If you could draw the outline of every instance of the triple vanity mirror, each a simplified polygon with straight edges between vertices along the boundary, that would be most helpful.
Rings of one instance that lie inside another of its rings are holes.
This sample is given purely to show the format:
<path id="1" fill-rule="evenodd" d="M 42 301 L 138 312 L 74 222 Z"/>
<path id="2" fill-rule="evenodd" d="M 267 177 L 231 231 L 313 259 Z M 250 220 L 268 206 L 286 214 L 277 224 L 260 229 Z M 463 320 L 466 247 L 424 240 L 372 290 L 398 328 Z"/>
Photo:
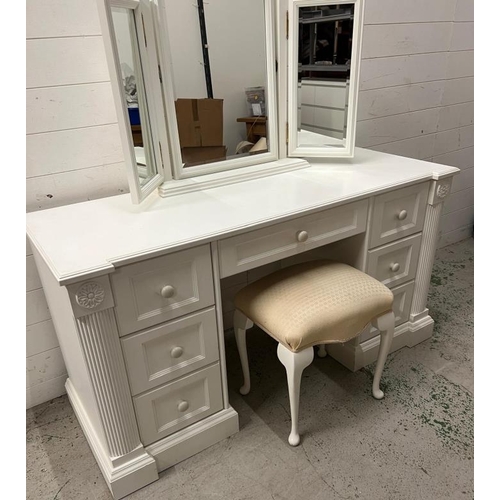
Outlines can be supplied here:
<path id="1" fill-rule="evenodd" d="M 133 202 L 138 203 L 159 186 L 218 172 L 230 172 L 243 167 L 272 169 L 278 160 L 282 169 L 287 157 L 353 157 L 363 0 L 337 1 L 297 0 L 225 0 L 180 2 L 175 0 L 99 0 L 99 7 L 121 135 Z"/>

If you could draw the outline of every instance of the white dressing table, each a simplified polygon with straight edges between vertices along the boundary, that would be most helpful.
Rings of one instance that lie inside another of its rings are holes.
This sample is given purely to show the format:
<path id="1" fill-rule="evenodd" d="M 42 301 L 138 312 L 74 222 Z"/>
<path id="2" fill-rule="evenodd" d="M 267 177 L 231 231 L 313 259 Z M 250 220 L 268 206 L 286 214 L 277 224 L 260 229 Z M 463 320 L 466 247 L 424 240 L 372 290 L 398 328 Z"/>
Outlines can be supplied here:
<path id="1" fill-rule="evenodd" d="M 157 479 L 159 472 L 238 431 L 238 416 L 229 403 L 225 363 L 220 279 L 284 259 L 311 258 L 320 255 L 350 263 L 387 284 L 394 291 L 397 328 L 392 350 L 420 342 L 432 335 L 433 321 L 425 308 L 442 204 L 448 194 L 456 168 L 359 149 L 353 159 L 314 161 L 308 168 L 163 199 L 154 193 L 142 206 L 131 205 L 128 194 L 32 213 L 27 216 L 27 230 L 68 371 L 67 392 L 88 441 L 115 498 L 120 498 Z M 360 338 L 343 345 L 328 345 L 328 353 L 353 371 L 375 360 L 378 346 L 377 331 L 365 331 Z"/>

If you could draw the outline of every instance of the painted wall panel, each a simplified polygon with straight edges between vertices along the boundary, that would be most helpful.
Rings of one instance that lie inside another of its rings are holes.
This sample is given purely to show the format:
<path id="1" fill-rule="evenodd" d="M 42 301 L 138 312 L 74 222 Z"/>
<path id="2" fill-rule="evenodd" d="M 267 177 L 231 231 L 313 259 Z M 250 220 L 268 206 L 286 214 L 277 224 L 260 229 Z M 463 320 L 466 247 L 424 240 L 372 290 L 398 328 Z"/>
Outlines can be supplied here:
<path id="1" fill-rule="evenodd" d="M 27 292 L 26 297 L 26 324 L 30 325 L 50 319 L 50 314 L 43 290 L 44 289 L 38 289 Z"/>
<path id="2" fill-rule="evenodd" d="M 390 142 L 432 133 L 436 132 L 439 113 L 439 108 L 432 109 L 408 113 L 362 121 L 357 123 L 356 145 L 360 147 L 368 147 Z"/>
<path id="3" fill-rule="evenodd" d="M 27 78 L 26 87 L 30 88 L 109 81 L 109 74 L 106 61 L 102 36 L 54 38 L 26 40 L 26 60 Z"/>
<path id="4" fill-rule="evenodd" d="M 28 178 L 94 167 L 103 166 L 114 163 L 119 163 L 124 161 L 119 131 L 117 123 L 80 129 L 64 130 L 52 132 L 33 134 L 26 137 L 26 174 Z"/>
<path id="5" fill-rule="evenodd" d="M 95 0 L 27 0 L 26 5 L 26 35 L 27 39 L 36 38 L 47 38 L 100 35 L 101 31 L 97 9 Z"/>
<path id="6" fill-rule="evenodd" d="M 362 53 L 363 58 L 381 57 L 432 52 L 442 52 L 448 50 L 449 45 L 452 34 L 452 23 L 438 23 L 393 24 L 387 25 L 365 25 Z"/>
<path id="7" fill-rule="evenodd" d="M 366 2 L 364 24 L 403 23 L 418 23 L 427 22 L 448 21 L 453 18 L 455 8 L 456 0 L 420 0 L 417 2 L 414 0 L 379 0 L 375 1 L 371 0 Z"/>
<path id="8" fill-rule="evenodd" d="M 461 103 L 469 102 L 474 100 L 474 80 L 472 76 L 467 78 L 453 79 L 446 81 L 442 104 L 444 106 Z"/>
<path id="9" fill-rule="evenodd" d="M 459 51 L 472 50 L 474 47 L 474 22 L 460 22 L 458 23 L 453 23 L 453 29 L 450 47 L 450 51 Z"/>
<path id="10" fill-rule="evenodd" d="M 27 369 L 26 386 L 31 387 L 41 383 L 48 379 L 59 377 L 65 374 L 66 370 L 62 356 L 60 347 L 56 347 L 47 351 L 31 356 L 27 357 Z"/>
<path id="11" fill-rule="evenodd" d="M 26 196 L 28 211 L 50 208 L 62 205 L 126 193 L 128 189 L 124 163 L 117 163 L 108 165 L 87 168 L 27 179 Z"/>
<path id="12" fill-rule="evenodd" d="M 363 91 L 359 93 L 358 114 L 358 121 L 379 117 L 411 112 L 440 106 L 445 85 L 444 81 L 429 82 L 372 90 Z"/>
<path id="13" fill-rule="evenodd" d="M 455 21 L 474 21 L 474 0 L 457 0 L 455 12 Z"/>
<path id="14" fill-rule="evenodd" d="M 451 152 L 441 155 L 434 156 L 431 160 L 436 163 L 453 166 L 462 169 L 466 169 L 474 166 L 474 147 L 469 147 L 463 149 Z"/>
<path id="15" fill-rule="evenodd" d="M 453 182 L 451 192 L 454 193 L 474 186 L 474 167 L 470 167 L 461 171 L 459 175 L 457 175 Z M 447 229 L 445 224 L 443 225 L 444 229 Z"/>
<path id="16" fill-rule="evenodd" d="M 394 86 L 439 80 L 445 79 L 448 54 L 446 51 L 426 54 L 411 54 L 403 56 L 387 57 L 376 57 L 362 60 L 360 74 L 360 90 L 381 89 Z"/>
<path id="17" fill-rule="evenodd" d="M 447 231 L 445 232 L 450 232 L 465 226 L 472 225 L 473 221 L 474 212 L 474 208 L 475 207 L 471 206 L 466 208 L 451 212 L 442 216 L 442 222 L 441 220 L 442 227 L 446 227 Z"/>
<path id="18" fill-rule="evenodd" d="M 471 49 L 466 51 L 448 52 L 447 71 L 446 78 L 458 78 L 469 77 L 474 75 L 474 53 Z"/>
<path id="19" fill-rule="evenodd" d="M 27 89 L 26 96 L 27 117 L 26 124 L 26 133 L 28 134 L 108 124 L 117 122 L 116 112 L 110 82 L 32 89 Z"/>
<path id="20" fill-rule="evenodd" d="M 474 205 L 474 188 L 468 188 L 463 190 L 453 193 L 451 195 L 446 201 L 443 208 L 443 215 L 444 215 L 466 208 L 470 207 Z"/>
<path id="21" fill-rule="evenodd" d="M 26 356 L 28 357 L 36 355 L 59 346 L 56 334 L 52 320 L 50 319 L 27 326 L 26 331 Z"/>
<path id="22" fill-rule="evenodd" d="M 399 141 L 395 141 L 390 143 L 374 146 L 370 148 L 377 151 L 413 158 L 424 160 L 432 157 L 434 153 L 435 134 L 429 134 L 427 135 L 419 136 Z"/>
<path id="23" fill-rule="evenodd" d="M 474 123 L 474 104 L 471 100 L 470 102 L 441 107 L 439 111 L 438 126 L 438 130 L 442 131 L 458 127 L 465 127 Z"/>

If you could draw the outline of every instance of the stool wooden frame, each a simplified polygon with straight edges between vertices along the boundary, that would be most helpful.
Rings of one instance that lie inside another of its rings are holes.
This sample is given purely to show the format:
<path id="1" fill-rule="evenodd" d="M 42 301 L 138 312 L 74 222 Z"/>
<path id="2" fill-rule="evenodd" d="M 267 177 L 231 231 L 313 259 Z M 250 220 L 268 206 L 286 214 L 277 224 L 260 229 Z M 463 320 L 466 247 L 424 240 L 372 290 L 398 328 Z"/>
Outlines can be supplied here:
<path id="1" fill-rule="evenodd" d="M 314 356 L 314 347 L 309 347 L 297 352 L 292 351 L 282 344 L 278 342 L 277 355 L 286 370 L 289 393 L 291 416 L 291 430 L 288 440 L 290 445 L 297 446 L 300 442 L 300 436 L 298 430 L 298 423 L 300 392 L 301 381 L 303 370 L 312 363 Z M 384 398 L 384 393 L 380 388 L 380 380 L 387 356 L 389 352 L 394 334 L 395 316 L 392 311 L 373 319 L 371 323 L 380 331 L 381 341 L 372 386 L 373 398 L 380 399 Z M 246 331 L 254 325 L 253 321 L 237 309 L 234 315 L 234 330 L 243 373 L 244 382 L 240 390 L 241 395 L 245 395 L 249 393 L 251 385 L 246 340 Z M 320 344 L 318 354 L 321 358 L 326 356 L 326 349 L 324 344 Z M 258 326 L 272 336 L 272 335 L 259 325 Z"/>

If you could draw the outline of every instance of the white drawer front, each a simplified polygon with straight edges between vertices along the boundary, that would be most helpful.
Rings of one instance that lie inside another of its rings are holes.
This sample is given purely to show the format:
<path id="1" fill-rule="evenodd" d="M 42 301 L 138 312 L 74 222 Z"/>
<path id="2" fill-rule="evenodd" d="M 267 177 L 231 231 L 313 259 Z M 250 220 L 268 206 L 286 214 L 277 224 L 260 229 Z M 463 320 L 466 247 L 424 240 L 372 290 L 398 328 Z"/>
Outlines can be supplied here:
<path id="1" fill-rule="evenodd" d="M 368 260 L 367 273 L 383 283 L 391 289 L 407 281 L 414 279 L 418 262 L 421 239 L 421 233 L 376 249 L 368 251 Z"/>
<path id="2" fill-rule="evenodd" d="M 136 395 L 208 365 L 219 359 L 217 326 L 214 307 L 210 309 L 180 318 L 122 339 L 122 347 L 125 359 L 132 395 Z"/>
<path id="3" fill-rule="evenodd" d="M 119 268 L 111 277 L 115 299 L 117 319 L 119 325 L 120 335 L 125 335 L 204 308 L 214 304 L 213 278 L 209 245 L 202 246 Z"/>
<path id="4" fill-rule="evenodd" d="M 393 310 L 395 314 L 395 327 L 408 321 L 414 289 L 414 281 L 410 282 L 392 289 L 394 296 Z M 367 328 L 360 337 L 359 341 L 363 342 L 379 334 L 379 330 L 372 326 Z"/>
<path id="5" fill-rule="evenodd" d="M 361 201 L 338 207 L 270 226 L 265 228 L 226 239 L 219 242 L 219 261 L 222 278 L 294 255 L 350 236 L 364 232 L 366 228 L 368 200 Z"/>
<path id="6" fill-rule="evenodd" d="M 211 366 L 166 385 L 134 398 L 134 402 L 142 443 L 147 445 L 176 432 L 223 409 L 221 378 L 219 363 Z"/>
<path id="7" fill-rule="evenodd" d="M 424 183 L 387 193 L 376 197 L 375 201 L 371 227 L 370 248 L 376 247 L 421 231 L 423 227 L 429 189 L 429 183 Z"/>

